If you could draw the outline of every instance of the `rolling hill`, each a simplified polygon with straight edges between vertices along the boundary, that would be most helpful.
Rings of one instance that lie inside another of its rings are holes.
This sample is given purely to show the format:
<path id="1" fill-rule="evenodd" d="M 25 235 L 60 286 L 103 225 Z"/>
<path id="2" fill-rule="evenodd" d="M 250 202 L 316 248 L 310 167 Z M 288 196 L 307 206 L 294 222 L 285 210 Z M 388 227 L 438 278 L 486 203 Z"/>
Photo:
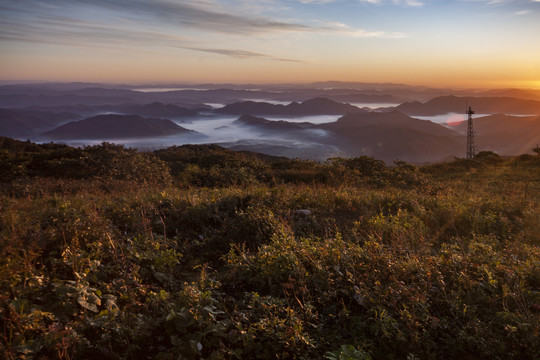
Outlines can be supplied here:
<path id="1" fill-rule="evenodd" d="M 164 104 L 160 102 L 153 102 L 153 103 L 141 105 L 137 104 L 128 104 L 111 107 L 116 111 L 131 115 L 137 115 L 147 117 L 162 117 L 166 118 L 171 117 L 194 117 L 198 115 L 196 112 L 184 107 L 180 107 L 175 105 L 169 104 Z"/>
<path id="2" fill-rule="evenodd" d="M 511 116 L 500 114 L 489 116 L 473 119 L 473 125 L 476 136 L 475 143 L 478 151 L 486 150 L 493 151 L 501 155 L 516 155 L 528 152 L 538 144 L 540 144 L 540 116 L 526 117 Z M 464 134 L 467 132 L 467 122 L 462 122 L 455 126 L 456 130 Z"/>
<path id="3" fill-rule="evenodd" d="M 67 140 L 72 139 L 105 139 L 164 136 L 184 133 L 185 134 L 198 134 L 198 133 L 184 128 L 167 119 L 145 118 L 135 115 L 110 115 L 100 115 L 78 121 L 71 122 L 54 129 L 43 134 L 44 137 L 51 139 Z"/>
<path id="4" fill-rule="evenodd" d="M 443 126 L 429 121 L 415 119 L 396 111 L 387 113 L 350 114 L 344 116 L 334 123 L 319 125 L 332 135 L 328 142 L 339 146 L 341 150 L 349 156 L 355 156 L 366 155 L 375 157 L 389 163 L 397 159 L 417 163 L 438 161 L 451 156 L 461 156 L 465 145 L 465 137 Z"/>

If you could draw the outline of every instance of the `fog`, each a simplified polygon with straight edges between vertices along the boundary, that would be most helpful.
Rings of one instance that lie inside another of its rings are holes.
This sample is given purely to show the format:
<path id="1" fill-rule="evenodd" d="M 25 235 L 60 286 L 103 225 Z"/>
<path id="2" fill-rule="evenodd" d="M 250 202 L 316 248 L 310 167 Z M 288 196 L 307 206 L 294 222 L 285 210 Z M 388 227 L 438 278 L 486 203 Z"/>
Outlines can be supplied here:
<path id="1" fill-rule="evenodd" d="M 391 108 L 396 107 L 401 104 L 397 103 L 351 103 L 349 104 L 360 108 L 365 108 L 369 109 L 374 110 L 381 108 Z"/>
<path id="2" fill-rule="evenodd" d="M 212 109 L 216 109 L 224 107 L 227 104 L 219 103 L 210 103 L 206 102 L 208 103 L 204 103 L 204 105 L 210 106 Z"/>
<path id="3" fill-rule="evenodd" d="M 187 120 L 183 118 L 170 118 L 173 122 L 186 129 L 195 131 L 198 133 L 145 138 L 121 139 L 110 139 L 106 141 L 141 150 L 153 150 L 176 145 L 195 144 L 216 144 L 228 147 L 248 148 L 257 151 L 272 148 L 271 152 L 276 152 L 276 148 L 290 149 L 282 151 L 284 155 L 307 152 L 311 154 L 320 153 L 320 157 L 326 156 L 337 151 L 331 146 L 325 145 L 328 134 L 324 129 L 286 130 L 282 131 L 268 130 L 263 127 L 235 124 L 239 116 L 233 115 L 218 115 L 209 113 L 205 115 Z M 283 121 L 291 123 L 300 123 L 323 124 L 336 122 L 342 115 L 317 115 L 313 116 L 286 117 L 282 116 L 261 116 L 269 121 Z M 431 121 L 450 128 L 467 119 L 467 114 L 451 113 L 431 116 L 413 116 L 418 119 Z M 79 146 L 100 144 L 103 140 L 90 140 L 83 140 L 65 141 L 68 145 Z M 492 115 L 490 114 L 475 114 L 475 118 Z"/>
<path id="4" fill-rule="evenodd" d="M 186 88 L 188 87 L 180 88 L 179 87 L 171 88 L 158 87 L 154 88 L 150 87 L 151 88 L 142 88 L 132 89 L 132 91 L 136 91 L 148 93 L 168 92 L 177 91 L 205 91 L 208 89 L 194 88 Z"/>
<path id="5" fill-rule="evenodd" d="M 264 102 L 269 103 L 275 105 L 288 105 L 292 103 L 291 101 L 282 101 L 270 99 L 266 99 L 260 98 L 262 99 L 245 99 L 241 101 Z"/>
<path id="6" fill-rule="evenodd" d="M 335 122 L 342 116 L 340 115 L 315 115 L 313 116 L 302 116 L 294 117 L 272 116 L 263 116 L 265 119 L 270 120 L 277 121 L 281 120 L 293 123 L 297 123 L 308 122 L 314 124 L 321 124 Z"/>
<path id="7" fill-rule="evenodd" d="M 193 120 L 189 123 L 179 123 L 177 124 L 187 129 L 196 131 L 206 136 L 197 142 L 191 142 L 196 144 L 205 143 L 214 143 L 233 142 L 245 139 L 263 139 L 264 137 L 260 134 L 246 127 L 240 126 L 232 123 L 237 120 L 238 116 L 229 116 L 221 117 L 218 118 Z"/>
<path id="8" fill-rule="evenodd" d="M 299 131 L 279 133 L 272 131 L 265 131 L 263 128 L 234 124 L 239 116 L 225 115 L 220 115 L 212 118 L 205 117 L 188 120 L 170 118 L 174 122 L 184 128 L 198 132 L 200 134 L 184 134 L 144 138 L 133 138 L 109 139 L 105 141 L 143 150 L 152 150 L 176 145 L 195 144 L 220 144 L 224 146 L 242 145 L 257 146 L 275 146 L 301 148 L 305 147 L 322 146 L 316 140 L 327 137 L 327 131 L 320 129 L 308 129 Z M 319 124 L 336 121 L 340 116 L 310 116 L 285 119 L 289 122 L 311 122 L 315 124 Z M 69 145 L 75 146 L 96 145 L 101 143 L 105 140 L 89 140 L 68 140 L 63 142 Z M 282 118 L 275 117 L 274 120 L 282 120 Z"/>

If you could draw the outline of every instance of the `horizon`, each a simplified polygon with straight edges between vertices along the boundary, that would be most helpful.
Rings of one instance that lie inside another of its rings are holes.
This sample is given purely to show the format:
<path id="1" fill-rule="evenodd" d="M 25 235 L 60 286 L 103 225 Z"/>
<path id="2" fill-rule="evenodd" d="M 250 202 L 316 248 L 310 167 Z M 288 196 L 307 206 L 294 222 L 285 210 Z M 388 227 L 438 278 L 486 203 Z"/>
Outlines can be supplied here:
<path id="1" fill-rule="evenodd" d="M 112 84 L 164 84 L 168 83 L 217 84 L 306 84 L 329 81 L 402 84 L 442 88 L 517 88 L 540 89 L 540 54 L 535 35 L 540 33 L 540 0 L 455 0 L 451 1 L 389 0 L 256 0 L 216 0 L 193 3 L 185 1 L 133 1 L 128 8 L 121 0 L 81 3 L 62 0 L 40 1 L 22 0 L 0 6 L 0 44 L 4 50 L 0 55 L 0 78 L 3 82 L 88 82 Z"/>
<path id="2" fill-rule="evenodd" d="M 265 86 L 271 87 L 304 86 L 313 86 L 318 84 L 331 83 L 338 83 L 344 86 L 356 86 L 360 85 L 375 86 L 392 86 L 401 87 L 422 88 L 434 90 L 461 91 L 475 91 L 504 90 L 514 90 L 533 91 L 540 90 L 540 84 L 526 84 L 525 86 L 501 84 L 497 86 L 481 86 L 472 84 L 468 86 L 435 86 L 423 84 L 418 84 L 391 82 L 374 82 L 352 81 L 328 80 L 320 80 L 301 82 L 210 82 L 170 81 L 155 81 L 139 82 L 135 81 L 131 82 L 127 81 L 100 81 L 70 80 L 6 80 L 0 79 L 0 86 L 32 85 L 79 84 L 83 86 L 102 85 L 110 87 L 117 87 L 121 88 L 126 87 L 132 88 L 137 87 L 159 88 L 171 87 L 171 91 L 175 91 L 174 87 L 185 86 L 215 87 L 228 86 L 240 87 Z M 133 91 L 142 91 L 139 89 L 129 89 Z M 373 90 L 367 88 L 364 90 Z"/>

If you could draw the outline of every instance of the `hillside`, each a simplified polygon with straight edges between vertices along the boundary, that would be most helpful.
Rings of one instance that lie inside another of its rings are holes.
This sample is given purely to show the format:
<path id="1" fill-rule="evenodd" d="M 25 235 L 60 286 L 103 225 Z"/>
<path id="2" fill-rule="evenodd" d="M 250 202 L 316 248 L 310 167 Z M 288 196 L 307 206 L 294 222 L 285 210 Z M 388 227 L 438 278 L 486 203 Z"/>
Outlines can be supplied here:
<path id="1" fill-rule="evenodd" d="M 439 124 L 428 121 L 412 118 L 397 111 L 382 113 L 372 112 L 366 113 L 348 114 L 331 123 L 319 124 L 289 122 L 285 120 L 269 120 L 249 115 L 243 115 L 232 124 L 246 126 L 267 134 L 279 134 L 284 138 L 294 139 L 299 143 L 311 141 L 314 145 L 306 144 L 299 147 L 268 143 L 255 144 L 243 143 L 231 144 L 234 149 L 248 149 L 277 155 L 324 160 L 337 154 L 351 157 L 364 155 L 371 156 L 384 161 L 389 164 L 398 159 L 415 163 L 435 162 L 461 154 L 465 145 L 465 140 L 464 136 Z"/>
<path id="2" fill-rule="evenodd" d="M 440 359 L 535 359 L 540 350 L 537 332 L 540 323 L 539 268 L 540 257 L 540 154 L 504 159 L 493 153 L 482 153 L 478 158 L 420 167 L 400 162 L 391 167 L 371 157 L 336 158 L 323 164 L 227 150 L 216 146 L 181 146 L 145 153 L 107 143 L 80 148 L 51 143 L 37 144 L 0 137 L 0 317 L 4 332 L 0 339 L 2 358 L 54 358 L 69 352 L 71 358 L 101 358 L 330 359 Z"/>
<path id="3" fill-rule="evenodd" d="M 340 149 L 351 156 L 368 155 L 391 163 L 397 159 L 418 163 L 440 161 L 451 156 L 459 156 L 463 151 L 465 142 L 463 136 L 438 124 L 428 121 L 415 119 L 396 111 L 388 113 L 350 114 L 341 118 L 335 123 L 320 125 L 324 129 L 330 131 L 333 136 L 328 142 L 338 144 Z"/>
<path id="4" fill-rule="evenodd" d="M 62 139 L 66 140 L 75 139 L 105 139 L 141 137 L 146 137 L 163 136 L 183 133 L 186 134 L 196 134 L 196 132 L 189 130 L 177 125 L 172 121 L 165 119 L 145 118 L 135 115 L 110 115 L 100 115 L 78 121 L 71 122 L 44 133 L 43 137 L 51 139 Z"/>
<path id="5" fill-rule="evenodd" d="M 501 155 L 513 155 L 525 152 L 527 149 L 531 149 L 540 143 L 540 117 L 520 117 L 499 114 L 490 116 L 477 118 L 473 118 L 473 125 L 476 136 L 475 141 L 475 145 L 479 151 L 486 150 L 494 151 Z M 456 131 L 466 134 L 467 130 L 467 122 L 462 122 L 454 127 Z"/>

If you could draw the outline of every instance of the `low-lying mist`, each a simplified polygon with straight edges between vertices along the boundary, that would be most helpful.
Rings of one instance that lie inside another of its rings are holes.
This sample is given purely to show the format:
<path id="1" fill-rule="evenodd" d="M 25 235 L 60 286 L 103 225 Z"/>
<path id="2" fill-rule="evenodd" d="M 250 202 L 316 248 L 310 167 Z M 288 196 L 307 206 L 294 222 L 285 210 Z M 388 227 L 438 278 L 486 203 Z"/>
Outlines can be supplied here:
<path id="1" fill-rule="evenodd" d="M 199 134 L 184 134 L 154 137 L 136 138 L 106 139 L 110 142 L 142 150 L 150 150 L 177 145 L 194 144 L 219 144 L 229 147 L 238 144 L 253 146 L 264 146 L 268 145 L 295 148 L 320 146 L 319 142 L 314 140 L 322 140 L 328 135 L 324 129 L 308 129 L 291 132 L 285 132 L 267 131 L 259 127 L 242 125 L 235 122 L 239 116 L 226 116 L 220 115 L 213 117 L 204 117 L 187 120 L 186 119 L 170 118 L 173 122 L 186 129 L 195 131 Z M 302 123 L 321 124 L 335 122 L 341 116 L 333 115 L 323 115 L 288 118 L 284 121 L 282 117 L 264 117 L 268 120 L 283 121 L 290 123 Z M 67 140 L 62 142 L 74 146 L 94 145 L 100 143 L 104 140 L 87 139 L 89 140 Z"/>

